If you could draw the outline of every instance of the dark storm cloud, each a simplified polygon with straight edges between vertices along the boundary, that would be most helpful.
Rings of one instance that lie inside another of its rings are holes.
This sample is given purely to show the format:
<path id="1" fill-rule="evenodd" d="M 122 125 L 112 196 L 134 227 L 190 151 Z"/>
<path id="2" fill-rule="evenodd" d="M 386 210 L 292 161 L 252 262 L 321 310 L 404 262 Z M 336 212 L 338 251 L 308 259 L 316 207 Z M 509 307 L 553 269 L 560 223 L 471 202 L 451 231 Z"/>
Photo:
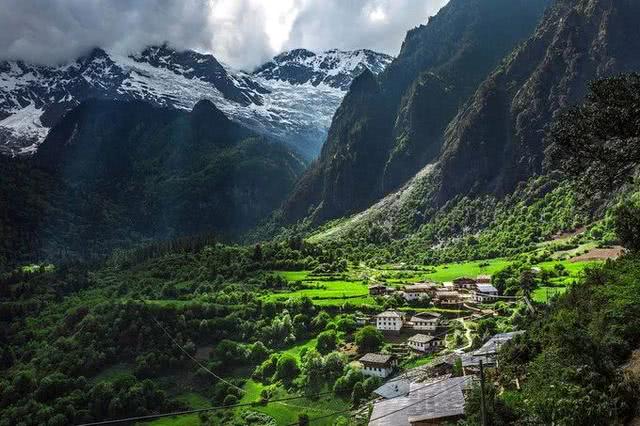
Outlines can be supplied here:
<path id="1" fill-rule="evenodd" d="M 125 51 L 138 50 L 147 45 L 168 41 L 180 48 L 190 47 L 210 50 L 213 36 L 208 20 L 207 1 L 197 0 L 0 0 L 0 56 L 4 58 L 16 58 L 44 63 L 56 63 L 74 58 L 97 46 Z"/>
<path id="2" fill-rule="evenodd" d="M 139 51 L 146 46 L 166 42 L 178 49 L 189 48 L 213 53 L 220 59 L 237 67 L 251 68 L 286 48 L 305 47 L 313 50 L 367 48 L 396 54 L 406 31 L 415 25 L 426 22 L 447 0 L 0 0 L 0 59 L 21 59 L 34 62 L 53 64 L 73 59 L 98 46 L 124 53 Z"/>

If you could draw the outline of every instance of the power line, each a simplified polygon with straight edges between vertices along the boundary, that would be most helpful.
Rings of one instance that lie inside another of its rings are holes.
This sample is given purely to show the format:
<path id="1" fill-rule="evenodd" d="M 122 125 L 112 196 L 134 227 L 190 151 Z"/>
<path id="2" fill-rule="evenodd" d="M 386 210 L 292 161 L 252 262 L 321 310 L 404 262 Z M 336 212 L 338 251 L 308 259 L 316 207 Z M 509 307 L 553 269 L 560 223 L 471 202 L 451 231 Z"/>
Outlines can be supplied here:
<path id="1" fill-rule="evenodd" d="M 205 412 L 249 406 L 264 405 L 297 399 L 311 397 L 318 397 L 333 393 L 330 391 L 320 393 L 311 395 L 302 395 L 283 398 L 272 400 L 268 400 L 262 403 L 256 401 L 229 405 L 218 406 L 196 409 L 165 413 L 116 419 L 94 422 L 81 424 L 77 426 L 93 426 L 115 424 L 137 421 L 150 420 L 167 417 L 171 417 L 183 415 L 194 414 Z"/>
<path id="2" fill-rule="evenodd" d="M 153 320 L 163 331 L 168 338 L 185 354 L 194 362 L 200 367 L 218 380 L 223 382 L 229 385 L 242 393 L 246 393 L 245 390 L 230 382 L 219 376 L 213 372 L 204 365 L 194 357 L 179 344 L 168 331 L 156 318 L 153 313 L 149 312 Z"/>

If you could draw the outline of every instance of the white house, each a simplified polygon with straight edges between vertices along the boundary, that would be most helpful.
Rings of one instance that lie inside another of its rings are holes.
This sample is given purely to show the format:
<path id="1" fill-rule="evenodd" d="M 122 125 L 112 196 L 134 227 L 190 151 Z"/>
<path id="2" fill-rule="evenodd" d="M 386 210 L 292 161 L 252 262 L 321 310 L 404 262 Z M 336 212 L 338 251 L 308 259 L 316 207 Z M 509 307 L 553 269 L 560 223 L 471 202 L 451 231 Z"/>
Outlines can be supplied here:
<path id="1" fill-rule="evenodd" d="M 404 314 L 397 311 L 393 311 L 389 310 L 381 313 L 376 316 L 376 328 L 381 331 L 385 332 L 400 332 L 404 324 Z"/>
<path id="2" fill-rule="evenodd" d="M 416 334 L 407 340 L 408 346 L 415 350 L 423 352 L 428 352 L 435 349 L 442 347 L 443 341 L 432 336 L 421 334 Z"/>
<path id="3" fill-rule="evenodd" d="M 441 315 L 437 313 L 427 312 L 421 312 L 423 313 L 418 313 L 412 317 L 410 321 L 412 323 L 414 330 L 435 331 L 441 319 Z"/>
<path id="4" fill-rule="evenodd" d="M 413 285 L 405 286 L 403 295 L 406 301 L 418 300 L 426 296 L 432 296 L 439 287 L 434 283 L 419 283 Z"/>
<path id="5" fill-rule="evenodd" d="M 475 302 L 479 303 L 492 302 L 496 300 L 498 295 L 498 291 L 493 285 L 489 284 L 477 284 L 476 287 L 477 287 L 475 291 L 473 291 L 472 297 Z"/>
<path id="6" fill-rule="evenodd" d="M 397 365 L 397 361 L 393 355 L 388 354 L 368 353 L 358 360 L 363 366 L 362 372 L 364 375 L 375 376 L 385 378 L 391 374 Z"/>

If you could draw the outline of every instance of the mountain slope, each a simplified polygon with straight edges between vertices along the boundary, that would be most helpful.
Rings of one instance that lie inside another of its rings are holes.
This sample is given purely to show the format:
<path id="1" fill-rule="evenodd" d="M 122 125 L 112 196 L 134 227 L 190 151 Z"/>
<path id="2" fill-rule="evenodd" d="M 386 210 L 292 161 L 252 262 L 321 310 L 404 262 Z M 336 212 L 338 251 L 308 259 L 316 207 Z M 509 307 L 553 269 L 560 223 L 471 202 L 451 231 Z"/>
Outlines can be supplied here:
<path id="1" fill-rule="evenodd" d="M 7 183 L 0 190 L 3 199 L 16 200 L 16 204 L 2 205 L 0 217 L 8 236 L 28 235 L 24 239 L 6 238 L 6 244 L 29 244 L 28 250 L 5 247 L 5 257 L 26 253 L 49 258 L 62 248 L 71 256 L 87 256 L 107 253 L 114 248 L 151 239 L 161 239 L 212 232 L 222 236 L 234 234 L 253 226 L 280 204 L 304 168 L 304 162 L 282 145 L 265 140 L 230 120 L 209 101 L 201 101 L 190 111 L 154 107 L 142 102 L 92 100 L 81 104 L 66 115 L 51 131 L 34 156 L 29 158 L 3 158 L 3 177 Z"/>
<path id="2" fill-rule="evenodd" d="M 69 110 L 84 100 L 92 98 L 120 100 L 144 100 L 155 105 L 189 110 L 202 98 L 210 99 L 232 119 L 255 131 L 287 143 L 309 159 L 317 155 L 326 135 L 330 120 L 353 78 L 365 68 L 380 72 L 392 59 L 386 55 L 364 50 L 348 52 L 335 50 L 320 54 L 301 50 L 283 53 L 258 69 L 254 74 L 234 70 L 221 64 L 213 56 L 190 51 L 178 52 L 165 45 L 150 47 L 135 55 L 124 56 L 98 49 L 73 62 L 59 66 L 40 66 L 19 62 L 0 62 L 0 153 L 11 154 L 32 153 L 43 140 L 48 130 Z M 304 64 L 295 58 L 301 55 L 305 57 Z M 317 101 L 309 106 L 310 97 Z M 313 75 L 313 82 L 308 79 L 308 75 Z"/>
<path id="3" fill-rule="evenodd" d="M 538 28 L 533 36 L 484 82 L 472 100 L 450 125 L 442 157 L 442 183 L 439 193 L 439 201 L 443 202 L 457 194 L 471 191 L 504 194 L 514 189 L 517 183 L 541 171 L 544 146 L 543 142 L 544 130 L 558 110 L 581 100 L 585 96 L 589 81 L 623 72 L 640 70 L 640 32 L 630 17 L 640 14 L 640 4 L 633 1 L 596 0 L 564 1 L 559 2 Z"/>
<path id="4" fill-rule="evenodd" d="M 582 99 L 591 80 L 622 72 L 639 70 L 640 31 L 629 19 L 640 11 L 640 4 L 630 1 L 591 0 L 587 1 L 560 1 L 548 12 L 531 37 L 514 51 L 484 82 L 447 127 L 441 153 L 418 173 L 400 190 L 385 197 L 381 201 L 324 234 L 330 236 L 366 237 L 370 229 L 381 227 L 385 234 L 396 240 L 411 235 L 421 247 L 440 246 L 446 241 L 479 232 L 479 226 L 487 223 L 485 208 L 491 210 L 494 204 L 510 197 L 518 197 L 537 175 L 545 172 L 542 168 L 545 129 L 559 110 Z M 465 222 L 465 227 L 453 226 L 448 234 L 429 235 L 439 217 L 479 200 L 483 200 Z M 559 186 L 560 182 L 527 196 L 528 203 L 533 203 Z"/>
<path id="5" fill-rule="evenodd" d="M 443 140 L 442 135 L 447 124 L 479 84 L 508 52 L 531 34 L 549 1 L 545 0 L 523 1 L 491 0 L 453 0 L 424 26 L 418 27 L 408 33 L 399 55 L 376 80 L 363 73 L 354 83 L 351 90 L 334 117 L 327 141 L 318 160 L 305 175 L 284 208 L 287 220 L 294 221 L 313 213 L 315 220 L 322 221 L 363 209 L 382 196 L 397 188 L 438 154 Z M 366 80 L 357 86 L 359 79 Z"/>

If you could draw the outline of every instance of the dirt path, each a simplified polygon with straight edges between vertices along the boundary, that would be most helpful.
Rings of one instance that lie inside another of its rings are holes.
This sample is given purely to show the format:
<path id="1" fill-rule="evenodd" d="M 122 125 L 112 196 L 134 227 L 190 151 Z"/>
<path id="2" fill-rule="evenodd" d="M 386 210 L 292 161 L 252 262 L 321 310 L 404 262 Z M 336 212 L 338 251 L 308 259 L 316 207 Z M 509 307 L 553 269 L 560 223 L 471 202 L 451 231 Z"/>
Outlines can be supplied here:
<path id="1" fill-rule="evenodd" d="M 471 348 L 472 344 L 473 344 L 471 334 L 471 330 L 468 326 L 466 321 L 463 319 L 458 319 L 456 320 L 460 321 L 465 329 L 465 337 L 467 340 L 467 345 L 461 348 L 464 352 L 465 351 L 470 348 Z"/>

